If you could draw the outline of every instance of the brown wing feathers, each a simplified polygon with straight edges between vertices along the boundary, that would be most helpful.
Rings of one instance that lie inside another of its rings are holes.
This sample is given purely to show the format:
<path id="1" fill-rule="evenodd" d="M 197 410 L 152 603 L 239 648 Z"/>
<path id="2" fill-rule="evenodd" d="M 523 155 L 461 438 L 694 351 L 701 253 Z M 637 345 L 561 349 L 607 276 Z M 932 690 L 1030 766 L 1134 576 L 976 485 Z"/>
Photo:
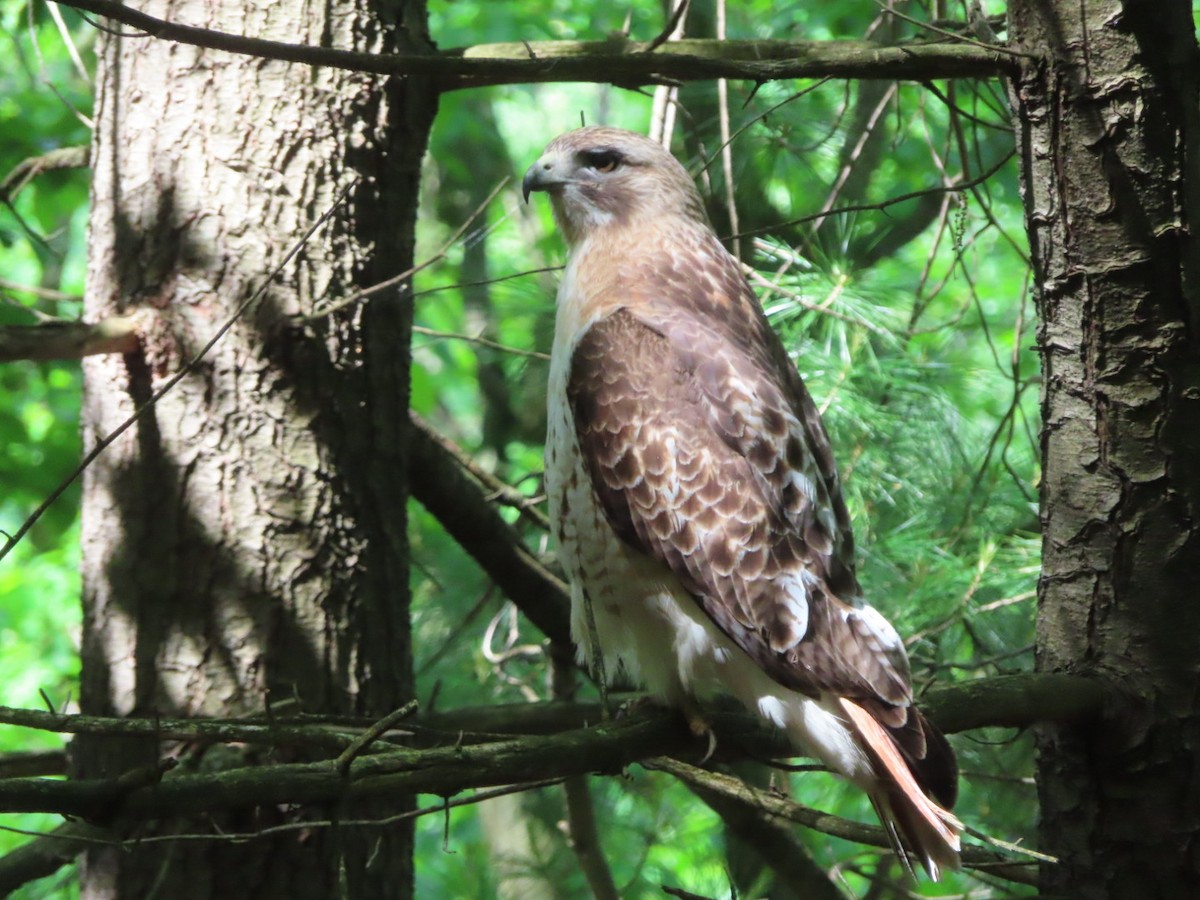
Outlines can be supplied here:
<path id="1" fill-rule="evenodd" d="M 856 590 L 849 567 L 840 561 L 835 537 L 813 511 L 813 498 L 786 491 L 780 469 L 786 464 L 741 420 L 737 409 L 751 407 L 746 397 L 712 396 L 709 384 L 749 384 L 756 376 L 749 372 L 700 372 L 701 366 L 729 366 L 730 349 L 717 346 L 699 329 L 686 350 L 628 310 L 619 310 L 591 326 L 576 348 L 568 388 L 580 447 L 602 506 L 612 526 L 627 543 L 665 562 L 699 601 L 707 614 L 778 682 L 812 696 L 824 690 L 901 706 L 909 701 L 907 671 L 877 649 L 852 610 L 829 587 L 831 571 Z"/>

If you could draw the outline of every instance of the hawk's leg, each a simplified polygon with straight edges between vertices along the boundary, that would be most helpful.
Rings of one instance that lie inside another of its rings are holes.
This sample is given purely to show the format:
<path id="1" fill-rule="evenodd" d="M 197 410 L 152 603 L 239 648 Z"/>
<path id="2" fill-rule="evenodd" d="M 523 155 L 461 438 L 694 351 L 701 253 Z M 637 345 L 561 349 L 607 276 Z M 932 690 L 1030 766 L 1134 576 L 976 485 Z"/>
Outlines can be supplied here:
<path id="1" fill-rule="evenodd" d="M 669 700 L 647 695 L 624 701 L 616 712 L 618 719 L 647 707 L 653 707 L 659 709 L 675 710 L 683 715 L 690 731 L 697 737 L 706 737 L 708 742 L 707 750 L 700 762 L 701 765 L 708 761 L 715 751 L 717 742 L 714 732 L 695 699 L 684 697 L 678 697 Z"/>
<path id="2" fill-rule="evenodd" d="M 715 732 L 694 699 L 689 698 L 680 703 L 680 708 L 686 719 L 691 732 L 698 737 L 707 737 L 708 742 L 706 752 L 698 764 L 702 766 L 712 757 L 716 749 L 717 743 Z"/>
<path id="3" fill-rule="evenodd" d="M 586 619 L 588 647 L 593 673 L 596 678 L 600 696 L 602 720 L 607 721 L 612 719 L 609 703 L 607 675 L 602 650 L 599 643 L 598 632 L 592 602 L 588 591 L 583 589 L 583 602 Z"/>

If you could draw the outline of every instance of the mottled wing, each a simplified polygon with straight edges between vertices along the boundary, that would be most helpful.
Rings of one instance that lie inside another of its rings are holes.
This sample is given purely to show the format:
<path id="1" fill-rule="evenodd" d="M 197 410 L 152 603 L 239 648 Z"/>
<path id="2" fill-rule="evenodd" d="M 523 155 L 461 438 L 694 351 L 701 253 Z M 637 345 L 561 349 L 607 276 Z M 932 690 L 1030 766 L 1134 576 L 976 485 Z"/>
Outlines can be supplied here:
<path id="1" fill-rule="evenodd" d="M 872 609 L 846 603 L 859 595 L 850 558 L 849 527 L 825 433 L 810 399 L 746 287 L 746 296 L 720 302 L 710 294 L 668 298 L 669 302 L 618 309 L 590 326 L 574 350 L 568 388 L 579 444 L 598 498 L 613 528 L 630 545 L 665 562 L 715 623 L 780 684 L 813 695 L 828 689 L 845 696 L 903 706 L 911 699 L 907 660 L 893 628 Z M 902 725 L 906 715 L 898 708 L 891 724 Z"/>

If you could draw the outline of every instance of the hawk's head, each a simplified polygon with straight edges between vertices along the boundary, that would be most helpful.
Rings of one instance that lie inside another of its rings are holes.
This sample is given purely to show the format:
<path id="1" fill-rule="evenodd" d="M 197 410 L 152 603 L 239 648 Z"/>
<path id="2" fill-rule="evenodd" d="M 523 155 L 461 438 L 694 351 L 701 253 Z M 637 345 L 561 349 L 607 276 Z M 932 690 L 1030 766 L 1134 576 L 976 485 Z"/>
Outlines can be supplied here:
<path id="1" fill-rule="evenodd" d="M 550 195 L 555 216 L 568 244 L 574 244 L 598 228 L 627 225 L 639 220 L 682 217 L 702 223 L 706 222 L 701 200 L 687 171 L 669 152 L 647 137 L 622 129 L 590 126 L 558 136 L 525 175 L 522 188 L 527 201 L 530 191 L 543 190 Z"/>

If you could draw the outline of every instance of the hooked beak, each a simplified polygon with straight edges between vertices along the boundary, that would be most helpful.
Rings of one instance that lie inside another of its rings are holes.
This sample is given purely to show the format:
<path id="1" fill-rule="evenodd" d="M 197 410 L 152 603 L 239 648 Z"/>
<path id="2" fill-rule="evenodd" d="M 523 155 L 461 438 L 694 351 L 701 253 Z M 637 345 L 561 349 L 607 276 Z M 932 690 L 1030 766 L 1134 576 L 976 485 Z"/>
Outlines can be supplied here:
<path id="1" fill-rule="evenodd" d="M 570 179 L 564 171 L 565 163 L 557 154 L 545 154 L 527 170 L 522 182 L 522 190 L 524 199 L 527 204 L 532 191 L 550 191 L 567 183 Z"/>

